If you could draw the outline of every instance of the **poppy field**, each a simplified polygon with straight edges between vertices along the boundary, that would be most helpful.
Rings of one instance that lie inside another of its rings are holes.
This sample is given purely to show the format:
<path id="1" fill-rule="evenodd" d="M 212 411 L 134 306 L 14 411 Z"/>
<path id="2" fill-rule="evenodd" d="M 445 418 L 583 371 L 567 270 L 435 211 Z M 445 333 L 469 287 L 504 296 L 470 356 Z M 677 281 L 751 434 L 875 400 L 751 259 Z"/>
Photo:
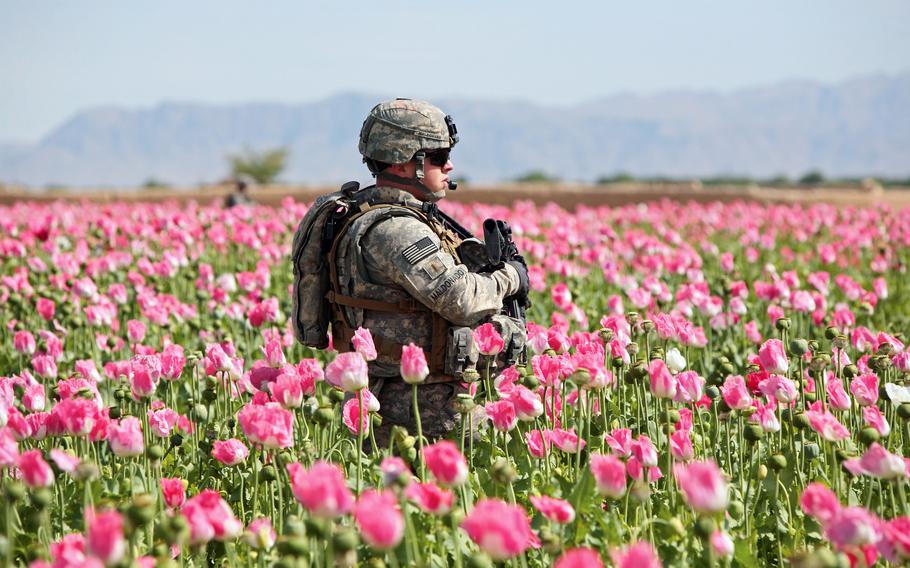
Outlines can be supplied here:
<path id="1" fill-rule="evenodd" d="M 482 359 L 456 404 L 462 418 L 446 440 L 433 440 L 397 427 L 386 445 L 375 442 L 381 409 L 367 387 L 367 362 L 376 356 L 370 330 L 358 330 L 353 353 L 309 349 L 296 342 L 291 327 L 291 239 L 308 206 L 287 198 L 280 207 L 221 207 L 193 204 L 20 203 L 0 209 L 0 557 L 6 566 L 409 566 L 615 567 L 689 566 L 902 566 L 910 562 L 910 282 L 910 208 L 662 202 L 616 207 L 565 209 L 519 202 L 510 207 L 443 203 L 443 209 L 478 234 L 485 218 L 507 219 L 531 272 L 527 366 L 499 364 L 503 340 L 489 323 L 473 332 Z M 428 375 L 425 354 L 420 348 L 405 348 L 401 379 L 417 386 Z"/>

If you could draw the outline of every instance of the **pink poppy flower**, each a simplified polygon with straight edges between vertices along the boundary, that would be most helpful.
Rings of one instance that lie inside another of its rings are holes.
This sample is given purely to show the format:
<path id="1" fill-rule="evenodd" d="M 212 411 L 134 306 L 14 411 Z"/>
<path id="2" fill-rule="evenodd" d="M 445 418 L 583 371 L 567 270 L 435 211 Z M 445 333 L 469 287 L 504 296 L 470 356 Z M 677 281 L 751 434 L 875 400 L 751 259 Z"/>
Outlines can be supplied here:
<path id="1" fill-rule="evenodd" d="M 658 456 L 655 448 L 649 437 L 642 434 L 637 440 L 631 443 L 631 450 L 633 455 L 646 467 L 656 467 L 658 464 Z"/>
<path id="2" fill-rule="evenodd" d="M 674 398 L 677 391 L 677 380 L 672 374 L 664 361 L 660 359 L 655 359 L 650 362 L 649 369 L 651 392 L 656 398 Z"/>
<path id="3" fill-rule="evenodd" d="M 558 329 L 552 327 L 547 330 L 547 346 L 558 354 L 566 353 L 571 346 L 571 343 L 568 336 Z"/>
<path id="4" fill-rule="evenodd" d="M 190 543 L 195 544 L 205 543 L 213 539 L 224 541 L 231 540 L 239 536 L 243 529 L 243 524 L 234 515 L 228 503 L 224 501 L 218 492 L 210 489 L 205 489 L 195 496 L 186 501 L 181 510 L 181 514 L 185 517 L 190 528 Z"/>
<path id="5" fill-rule="evenodd" d="M 824 533 L 826 538 L 839 547 L 860 546 L 876 543 L 879 539 L 879 527 L 880 521 L 864 507 L 846 507 L 840 509 L 827 523 L 824 527 Z"/>
<path id="6" fill-rule="evenodd" d="M 497 355 L 503 349 L 504 345 L 503 339 L 492 323 L 485 323 L 472 330 L 473 339 L 481 354 L 490 356 Z"/>
<path id="7" fill-rule="evenodd" d="M 895 368 L 902 373 L 910 373 L 910 351 L 905 351 L 896 354 L 892 356 L 891 361 Z"/>
<path id="8" fill-rule="evenodd" d="M 159 356 L 161 367 L 161 378 L 169 381 L 178 379 L 181 375 L 185 366 L 186 360 L 183 347 L 177 344 L 169 344 Z"/>
<path id="9" fill-rule="evenodd" d="M 15 333 L 13 342 L 15 351 L 21 354 L 30 356 L 34 354 L 36 350 L 36 342 L 34 336 L 28 331 L 22 330 Z"/>
<path id="10" fill-rule="evenodd" d="M 674 400 L 679 403 L 686 404 L 698 402 L 704 395 L 705 379 L 701 377 L 694 371 L 686 371 L 678 374 L 676 377 L 678 387 Z"/>
<path id="11" fill-rule="evenodd" d="M 270 403 L 263 405 L 248 404 L 241 409 L 237 417 L 243 431 L 248 440 L 252 443 L 260 444 L 266 448 L 288 448 L 294 446 L 293 423 L 293 414 L 276 403 Z"/>
<path id="12" fill-rule="evenodd" d="M 167 408 L 156 410 L 150 410 L 147 412 L 148 420 L 148 425 L 152 433 L 163 438 L 169 437 L 177 424 L 179 417 L 177 411 Z"/>
<path id="13" fill-rule="evenodd" d="M 40 384 L 31 384 L 26 387 L 21 399 L 21 401 L 26 410 L 30 412 L 36 412 L 44 410 L 46 403 L 46 398 L 44 385 Z"/>
<path id="14" fill-rule="evenodd" d="M 621 429 L 615 429 L 610 433 L 604 435 L 604 440 L 616 456 L 623 457 L 628 457 L 632 451 L 632 439 L 631 430 L 626 427 Z"/>
<path id="15" fill-rule="evenodd" d="M 756 411 L 749 417 L 749 421 L 753 423 L 758 423 L 764 432 L 777 432 L 781 430 L 781 425 L 778 419 L 776 412 L 778 404 L 776 400 L 772 400 L 765 404 L 762 403 L 758 400 L 754 400 L 753 405 Z"/>
<path id="16" fill-rule="evenodd" d="M 826 390 L 829 404 L 833 409 L 842 411 L 849 410 L 851 406 L 851 400 L 845 391 L 842 380 L 829 377 L 827 381 Z"/>
<path id="17" fill-rule="evenodd" d="M 454 499 L 454 495 L 452 491 L 442 488 L 433 483 L 410 483 L 405 490 L 405 494 L 408 499 L 417 504 L 420 509 L 426 513 L 437 515 L 443 515 L 448 513 L 451 509 Z"/>
<path id="18" fill-rule="evenodd" d="M 288 366 L 278 374 L 274 381 L 268 383 L 273 399 L 276 402 L 286 409 L 298 408 L 302 405 L 304 396 L 303 387 L 302 383 L 297 375 L 296 368 Z"/>
<path id="19" fill-rule="evenodd" d="M 137 355 L 130 360 L 130 374 L 129 379 L 132 393 L 135 399 L 149 398 L 155 391 L 161 375 L 160 359 L 156 356 L 150 355 Z"/>
<path id="20" fill-rule="evenodd" d="M 772 374 L 780 374 L 785 375 L 789 368 L 789 360 L 787 356 L 782 342 L 777 339 L 769 339 L 759 348 L 759 362 L 762 368 Z"/>
<path id="21" fill-rule="evenodd" d="M 283 351 L 280 339 L 276 338 L 272 338 L 264 343 L 264 346 L 261 348 L 265 356 L 268 366 L 274 368 L 282 368 L 287 365 L 287 361 Z"/>
<path id="22" fill-rule="evenodd" d="M 378 412 L 380 408 L 379 402 L 368 389 L 363 389 L 358 392 L 358 396 L 362 397 L 363 415 L 360 414 L 361 406 L 361 402 L 357 397 L 351 398 L 345 402 L 342 411 L 342 418 L 343 422 L 354 435 L 358 435 L 362 431 L 367 432 L 369 425 L 369 412 Z"/>
<path id="23" fill-rule="evenodd" d="M 23 453 L 18 456 L 17 465 L 21 473 L 23 482 L 29 487 L 33 488 L 40 487 L 48 487 L 54 483 L 54 474 L 52 469 L 43 458 L 40 450 L 35 449 Z"/>
<path id="24" fill-rule="evenodd" d="M 308 471 L 302 465 L 296 462 L 287 465 L 287 469 L 290 476 L 292 491 L 297 500 L 313 515 L 320 518 L 331 519 L 347 514 L 354 507 L 354 497 L 346 485 L 343 473 L 339 466 L 318 460 Z"/>
<path id="25" fill-rule="evenodd" d="M 533 457 L 540 458 L 544 458 L 546 455 L 549 448 L 549 439 L 539 430 L 534 429 L 525 433 L 525 440 L 527 444 L 529 452 Z"/>
<path id="26" fill-rule="evenodd" d="M 466 481 L 468 473 L 467 461 L 454 442 L 447 440 L 442 440 L 425 447 L 423 452 L 426 465 L 438 482 L 448 487 L 460 486 Z"/>
<path id="27" fill-rule="evenodd" d="M 714 462 L 709 460 L 704 462 L 693 462 L 689 464 L 676 464 L 673 469 L 674 474 L 681 490 L 689 505 L 696 511 L 702 513 L 716 513 L 725 510 L 729 501 L 726 481 L 724 481 L 722 472 Z"/>
<path id="28" fill-rule="evenodd" d="M 788 403 L 798 398 L 799 394 L 793 381 L 780 375 L 770 375 L 759 383 L 759 391 L 770 399 L 774 399 L 779 402 Z"/>
<path id="29" fill-rule="evenodd" d="M 900 516 L 880 524 L 882 538 L 877 545 L 880 552 L 891 562 L 895 564 L 905 563 L 910 560 L 910 517 L 904 516 Z"/>
<path id="30" fill-rule="evenodd" d="M 360 327 L 355 331 L 352 341 L 354 349 L 358 353 L 367 361 L 374 361 L 378 356 L 370 330 Z"/>
<path id="31" fill-rule="evenodd" d="M 115 510 L 108 510 L 103 512 L 87 515 L 87 537 L 86 542 L 88 551 L 107 565 L 119 563 L 126 551 L 126 541 L 124 537 L 124 523 L 122 515 Z"/>
<path id="32" fill-rule="evenodd" d="M 213 443 L 212 456 L 221 463 L 228 466 L 233 466 L 243 462 L 249 456 L 249 450 L 240 439 L 233 438 L 225 441 L 218 440 Z"/>
<path id="33" fill-rule="evenodd" d="M 879 394 L 879 383 L 877 375 L 871 373 L 867 373 L 858 376 L 853 379 L 850 385 L 850 390 L 859 405 L 864 407 L 876 404 Z"/>
<path id="34" fill-rule="evenodd" d="M 186 488 L 187 482 L 179 478 L 160 478 L 160 485 L 165 505 L 169 508 L 174 509 L 180 508 L 186 502 Z"/>
<path id="35" fill-rule="evenodd" d="M 873 443 L 859 459 L 848 459 L 843 462 L 843 466 L 855 475 L 868 475 L 878 478 L 887 480 L 903 478 L 909 476 L 907 465 L 903 457 L 889 452 L 878 443 Z"/>
<path id="36" fill-rule="evenodd" d="M 37 354 L 32 357 L 32 366 L 36 374 L 41 378 L 54 379 L 58 376 L 58 369 L 53 357 L 49 355 Z"/>
<path id="37" fill-rule="evenodd" d="M 864 410 L 862 411 L 864 420 L 867 424 L 876 430 L 881 437 L 886 437 L 891 433 L 891 428 L 886 419 L 877 406 L 870 406 L 862 409 Z"/>
<path id="38" fill-rule="evenodd" d="M 734 544 L 730 536 L 726 532 L 719 530 L 715 530 L 711 535 L 710 540 L 711 548 L 715 556 L 722 558 L 732 556 L 734 552 Z"/>
<path id="39" fill-rule="evenodd" d="M 611 550 L 610 555 L 612 561 L 615 568 L 661 568 L 662 566 L 656 552 L 651 544 L 645 541 L 641 541 L 624 548 Z"/>
<path id="40" fill-rule="evenodd" d="M 831 442 L 839 441 L 850 437 L 850 431 L 830 412 L 822 410 L 821 401 L 817 401 L 809 406 L 809 410 L 806 411 L 806 415 L 809 420 L 810 427 L 818 433 L 822 439 Z"/>
<path id="41" fill-rule="evenodd" d="M 144 443 L 140 420 L 133 416 L 127 416 L 117 421 L 112 421 L 107 428 L 107 439 L 114 454 L 120 457 L 132 457 L 140 455 L 144 452 Z"/>
<path id="42" fill-rule="evenodd" d="M 694 458 L 694 450 L 692 441 L 688 430 L 677 430 L 670 435 L 670 448 L 672 456 L 679 461 L 688 461 Z"/>
<path id="43" fill-rule="evenodd" d="M 530 521 L 524 509 L 517 505 L 511 505 L 500 500 L 487 498 L 479 501 L 460 525 L 478 546 L 495 560 L 500 561 L 520 555 L 531 546 L 536 537 L 531 530 Z"/>
<path id="44" fill-rule="evenodd" d="M 253 520 L 247 527 L 243 535 L 243 540 L 251 547 L 258 550 L 267 550 L 271 549 L 277 539 L 277 534 L 272 525 L 270 519 L 264 517 L 260 517 Z"/>
<path id="45" fill-rule="evenodd" d="M 542 415 L 544 410 L 543 402 L 541 400 L 540 396 L 522 385 L 515 385 L 505 396 L 506 400 L 512 403 L 519 420 L 529 422 Z"/>
<path id="46" fill-rule="evenodd" d="M 499 401 L 486 403 L 485 408 L 486 414 L 496 429 L 503 432 L 511 430 L 517 425 L 518 420 L 514 405 L 508 400 L 497 400 Z"/>
<path id="47" fill-rule="evenodd" d="M 36 304 L 36 310 L 45 321 L 51 321 L 54 316 L 56 307 L 54 302 L 45 298 L 38 298 Z"/>
<path id="48" fill-rule="evenodd" d="M 52 409 L 51 413 L 60 423 L 64 432 L 75 437 L 85 436 L 92 432 L 98 417 L 98 408 L 95 401 L 82 398 L 64 398 Z"/>
<path id="49" fill-rule="evenodd" d="M 368 369 L 367 364 L 361 355 L 355 352 L 349 352 L 345 353 L 341 353 L 325 368 L 325 378 L 333 387 L 349 392 L 356 392 L 368 386 Z"/>
<path id="50" fill-rule="evenodd" d="M 600 493 L 614 499 L 618 499 L 624 495 L 626 487 L 626 468 L 622 461 L 613 455 L 592 454 L 590 461 L 590 467 L 596 483 L 597 489 Z"/>
<path id="51" fill-rule="evenodd" d="M 573 428 L 566 430 L 556 428 L 546 432 L 545 435 L 548 435 L 550 443 L 564 452 L 573 454 L 576 453 L 585 447 L 586 441 L 578 436 Z"/>
<path id="52" fill-rule="evenodd" d="M 381 550 L 388 550 L 394 548 L 402 539 L 405 527 L 403 518 L 395 495 L 390 491 L 379 491 L 372 489 L 367 489 L 361 495 L 354 508 L 354 517 L 364 539 L 371 547 Z"/>
<path id="53" fill-rule="evenodd" d="M 78 457 L 57 448 L 53 448 L 49 453 L 50 457 L 61 471 L 71 473 L 75 471 L 81 461 Z"/>
<path id="54" fill-rule="evenodd" d="M 812 482 L 804 489 L 800 499 L 800 506 L 804 513 L 815 518 L 823 525 L 830 521 L 839 511 L 841 507 L 838 499 L 835 493 L 823 484 L 816 482 Z"/>
<path id="55" fill-rule="evenodd" d="M 531 496 L 529 499 L 534 507 L 549 520 L 561 524 L 571 523 L 575 518 L 575 510 L 569 502 L 564 500 L 547 496 Z"/>
<path id="56" fill-rule="evenodd" d="M 565 551 L 556 561 L 553 568 L 603 568 L 604 566 L 599 552 L 590 548 L 574 548 Z"/>
<path id="57" fill-rule="evenodd" d="M 400 363 L 400 370 L 403 380 L 409 384 L 418 384 L 423 383 L 429 373 L 426 357 L 423 349 L 411 343 L 402 347 L 402 351 Z"/>
<path id="58" fill-rule="evenodd" d="M 722 395 L 725 402 L 731 409 L 738 410 L 743 410 L 752 407 L 752 399 L 743 377 L 739 375 L 732 375 L 727 377 L 724 384 L 721 388 Z"/>
<path id="59" fill-rule="evenodd" d="M 129 320 L 127 323 L 127 335 L 130 343 L 140 343 L 144 340 L 146 333 L 146 326 L 142 321 L 136 320 Z"/>

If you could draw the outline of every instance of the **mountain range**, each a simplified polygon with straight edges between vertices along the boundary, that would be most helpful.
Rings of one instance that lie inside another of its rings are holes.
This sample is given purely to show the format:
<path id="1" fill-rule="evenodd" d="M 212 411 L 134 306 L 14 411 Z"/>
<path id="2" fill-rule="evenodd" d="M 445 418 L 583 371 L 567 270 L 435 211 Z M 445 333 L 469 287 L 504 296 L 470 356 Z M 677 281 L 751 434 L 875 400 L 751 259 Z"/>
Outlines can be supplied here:
<path id="1" fill-rule="evenodd" d="M 524 101 L 503 101 L 457 98 L 433 100 L 455 118 L 462 139 L 453 154 L 457 177 L 486 182 L 509 180 L 535 169 L 565 180 L 591 181 L 601 176 L 623 172 L 638 176 L 700 177 L 726 175 L 769 177 L 777 175 L 798 176 L 813 168 L 832 176 L 865 176 L 906 177 L 910 172 L 910 76 L 909 72 L 895 76 L 865 76 L 835 84 L 794 81 L 724 93 L 690 90 L 646 95 L 623 93 L 569 106 L 547 106 Z M 375 103 L 389 96 L 348 92 L 304 104 L 253 103 L 230 105 L 166 102 L 150 108 L 99 107 L 80 111 L 34 144 L 0 143 L 0 181 L 35 186 L 137 186 L 150 179 L 181 185 L 211 182 L 227 177 L 227 155 L 247 148 L 259 150 L 282 146 L 290 149 L 289 160 L 281 179 L 288 182 L 329 183 L 369 177 L 357 151 L 357 136 L 364 117 Z"/>

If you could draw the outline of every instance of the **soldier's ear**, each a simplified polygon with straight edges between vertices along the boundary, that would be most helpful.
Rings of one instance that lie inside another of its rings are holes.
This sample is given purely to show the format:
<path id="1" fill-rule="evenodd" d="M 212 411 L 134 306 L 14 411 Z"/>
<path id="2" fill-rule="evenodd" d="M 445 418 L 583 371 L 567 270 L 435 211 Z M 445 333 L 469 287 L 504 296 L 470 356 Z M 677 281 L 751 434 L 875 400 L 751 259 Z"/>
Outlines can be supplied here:
<path id="1" fill-rule="evenodd" d="M 406 178 L 413 177 L 416 170 L 416 165 L 413 161 L 402 164 L 391 164 L 385 171 L 393 175 Z"/>

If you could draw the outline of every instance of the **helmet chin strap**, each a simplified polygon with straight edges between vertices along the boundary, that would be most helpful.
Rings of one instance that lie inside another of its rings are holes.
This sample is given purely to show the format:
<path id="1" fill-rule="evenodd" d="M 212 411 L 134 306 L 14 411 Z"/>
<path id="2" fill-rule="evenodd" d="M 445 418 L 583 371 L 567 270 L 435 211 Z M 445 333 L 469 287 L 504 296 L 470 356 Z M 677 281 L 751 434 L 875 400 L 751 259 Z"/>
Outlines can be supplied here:
<path id="1" fill-rule="evenodd" d="M 406 178 L 385 172 L 382 172 L 377 175 L 377 179 L 385 179 L 409 187 L 419 190 L 427 201 L 434 202 L 441 200 L 446 194 L 445 190 L 434 192 L 421 182 L 424 178 L 424 169 L 425 153 L 421 151 L 415 154 L 414 159 L 416 165 L 415 178 Z"/>

